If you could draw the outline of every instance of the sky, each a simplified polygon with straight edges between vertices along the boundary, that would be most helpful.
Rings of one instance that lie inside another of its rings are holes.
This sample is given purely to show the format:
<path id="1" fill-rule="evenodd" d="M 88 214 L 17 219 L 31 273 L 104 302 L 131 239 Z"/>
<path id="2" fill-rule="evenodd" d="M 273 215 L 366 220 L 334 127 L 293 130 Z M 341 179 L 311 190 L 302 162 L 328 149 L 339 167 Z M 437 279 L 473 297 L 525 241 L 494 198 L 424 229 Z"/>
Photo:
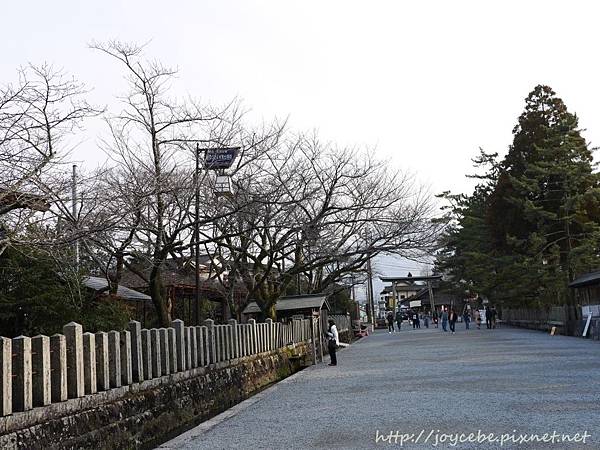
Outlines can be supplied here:
<path id="1" fill-rule="evenodd" d="M 287 119 L 292 128 L 305 131 L 318 130 L 322 137 L 342 145 L 374 148 L 396 170 L 413 173 L 432 194 L 444 191 L 469 192 L 474 184 L 463 175 L 471 172 L 471 159 L 480 148 L 503 155 L 511 143 L 512 129 L 524 106 L 524 99 L 536 84 L 549 84 L 579 118 L 586 138 L 594 145 L 600 141 L 600 68 L 597 46 L 600 39 L 599 8 L 593 1 L 369 1 L 198 0 L 170 2 L 150 0 L 54 1 L 30 0 L 26 2 L 2 2 L 0 84 L 13 80 L 18 66 L 48 62 L 74 75 L 92 89 L 90 101 L 116 108 L 115 96 L 125 92 L 124 76 L 115 62 L 86 46 L 91 41 L 119 40 L 146 44 L 147 56 L 179 69 L 174 92 L 199 98 L 213 104 L 224 104 L 235 98 L 241 99 L 253 122 Z M 104 156 L 97 146 L 101 122 L 88 124 L 88 133 L 72 153 L 72 159 L 90 167 L 102 163 Z M 386 275 L 405 275 L 408 270 L 419 272 L 422 264 L 383 257 L 375 266 Z"/>

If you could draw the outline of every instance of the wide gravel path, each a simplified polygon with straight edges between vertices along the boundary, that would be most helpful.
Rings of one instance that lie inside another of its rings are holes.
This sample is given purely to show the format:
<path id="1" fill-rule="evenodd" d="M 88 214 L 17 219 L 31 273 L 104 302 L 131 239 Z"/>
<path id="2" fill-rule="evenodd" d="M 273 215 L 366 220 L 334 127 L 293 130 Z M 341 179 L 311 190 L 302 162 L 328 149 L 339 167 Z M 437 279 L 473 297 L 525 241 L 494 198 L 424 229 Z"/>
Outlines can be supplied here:
<path id="1" fill-rule="evenodd" d="M 454 336 L 434 328 L 415 330 L 405 328 L 396 334 L 379 331 L 340 352 L 337 368 L 322 364 L 305 369 L 234 408 L 165 444 L 160 448 L 185 449 L 362 449 L 405 448 L 417 449 L 438 448 L 483 449 L 600 449 L 600 343 L 578 338 L 553 336 L 540 332 L 507 328 L 492 330 L 464 330 L 464 324 L 457 324 L 457 332 Z M 584 442 L 527 443 L 495 442 L 464 442 L 454 446 L 448 441 L 436 445 L 436 435 L 464 433 L 464 440 L 471 433 L 499 434 L 551 434 L 555 431 L 576 438 L 576 433 L 589 433 Z M 387 439 L 375 442 L 378 434 Z M 403 438 L 404 433 L 415 436 Z"/>

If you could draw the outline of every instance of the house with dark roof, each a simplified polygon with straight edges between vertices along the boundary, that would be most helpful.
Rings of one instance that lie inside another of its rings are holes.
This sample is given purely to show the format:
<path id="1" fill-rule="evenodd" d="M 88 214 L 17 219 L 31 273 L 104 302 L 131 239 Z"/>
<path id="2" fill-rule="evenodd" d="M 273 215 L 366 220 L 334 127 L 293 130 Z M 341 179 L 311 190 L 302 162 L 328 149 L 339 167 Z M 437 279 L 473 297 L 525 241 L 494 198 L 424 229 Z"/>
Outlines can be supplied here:
<path id="1" fill-rule="evenodd" d="M 571 288 L 575 290 L 575 295 L 578 302 L 582 309 L 582 317 L 586 317 L 590 314 L 595 317 L 600 317 L 600 271 L 594 271 L 582 275 L 568 285 Z"/>
<path id="2" fill-rule="evenodd" d="M 148 295 L 126 287 L 120 284 L 117 288 L 116 298 L 117 297 L 121 299 L 130 301 L 151 302 L 151 297 Z M 109 288 L 106 278 L 87 276 L 82 279 L 83 286 L 89 289 L 107 295 Z"/>
<path id="3" fill-rule="evenodd" d="M 286 319 L 295 316 L 312 317 L 318 315 L 325 314 L 330 311 L 330 306 L 327 300 L 327 294 L 314 294 L 310 295 L 303 295 L 287 296 L 278 300 L 276 304 L 276 310 L 278 319 Z M 262 311 L 256 302 L 250 302 L 242 313 L 249 318 L 257 317 Z"/>
<path id="4" fill-rule="evenodd" d="M 171 305 L 172 317 L 181 320 L 192 325 L 196 324 L 195 309 L 196 298 L 195 263 L 194 258 L 171 258 L 166 260 L 161 274 L 162 282 Z M 215 278 L 215 262 L 207 255 L 201 255 L 198 269 L 200 276 L 200 295 L 202 299 L 208 301 L 210 306 L 208 315 L 219 323 L 228 317 L 228 309 L 227 300 L 222 284 Z M 138 263 L 133 265 L 133 270 L 125 269 L 120 283 L 128 287 L 145 293 L 149 292 L 148 282 L 151 266 Z M 233 301 L 242 304 L 246 297 L 246 290 L 244 284 L 239 282 L 234 284 Z"/>

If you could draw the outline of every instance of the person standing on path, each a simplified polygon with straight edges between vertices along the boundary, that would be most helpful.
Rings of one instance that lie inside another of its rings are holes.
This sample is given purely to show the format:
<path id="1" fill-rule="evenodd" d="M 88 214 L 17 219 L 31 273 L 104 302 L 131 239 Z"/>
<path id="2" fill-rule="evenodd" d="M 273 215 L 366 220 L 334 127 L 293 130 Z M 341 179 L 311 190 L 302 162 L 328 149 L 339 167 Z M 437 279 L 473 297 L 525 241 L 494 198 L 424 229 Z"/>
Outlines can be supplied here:
<path id="1" fill-rule="evenodd" d="M 497 311 L 494 305 L 491 309 L 490 311 L 491 321 L 491 326 L 494 330 L 496 327 L 496 323 Z"/>
<path id="2" fill-rule="evenodd" d="M 455 325 L 458 318 L 458 316 L 454 310 L 455 309 L 451 309 L 449 314 L 448 318 L 450 329 L 453 335 L 455 332 Z"/>
<path id="3" fill-rule="evenodd" d="M 400 310 L 398 310 L 395 317 L 398 330 L 399 331 L 401 330 L 402 318 L 402 314 Z"/>
<path id="4" fill-rule="evenodd" d="M 418 327 L 418 316 L 416 312 L 416 311 L 412 313 L 412 315 L 413 329 L 419 328 Z"/>
<path id="5" fill-rule="evenodd" d="M 337 361 L 336 350 L 339 344 L 339 337 L 338 333 L 337 328 L 333 319 L 329 319 L 328 322 L 329 325 L 327 333 L 328 341 L 328 349 L 330 357 L 330 362 L 329 366 L 337 366 Z"/>
<path id="6" fill-rule="evenodd" d="M 439 326 L 439 321 L 438 312 L 436 308 L 433 313 L 433 317 L 432 317 L 435 328 L 438 328 Z"/>
<path id="7" fill-rule="evenodd" d="M 426 314 L 424 316 L 424 324 L 425 328 L 429 328 L 429 316 L 430 315 Z"/>
<path id="8" fill-rule="evenodd" d="M 395 332 L 394 327 L 394 316 L 392 311 L 389 311 L 386 316 L 387 321 L 388 325 L 388 332 L 390 333 Z"/>
<path id="9" fill-rule="evenodd" d="M 477 329 L 479 330 L 481 326 L 481 315 L 479 311 L 480 310 L 475 310 L 474 317 L 475 315 L 475 320 L 477 325 Z"/>
<path id="10" fill-rule="evenodd" d="M 487 329 L 491 329 L 491 317 L 492 315 L 490 310 L 488 306 L 486 306 L 485 309 L 485 313 L 486 325 Z"/>
<path id="11" fill-rule="evenodd" d="M 471 319 L 468 310 L 465 310 L 463 317 L 465 324 L 465 329 L 468 330 L 469 330 L 470 327 L 469 327 Z"/>
<path id="12" fill-rule="evenodd" d="M 448 314 L 448 312 L 444 309 L 443 308 L 441 315 L 442 327 L 444 332 L 447 332 Z"/>

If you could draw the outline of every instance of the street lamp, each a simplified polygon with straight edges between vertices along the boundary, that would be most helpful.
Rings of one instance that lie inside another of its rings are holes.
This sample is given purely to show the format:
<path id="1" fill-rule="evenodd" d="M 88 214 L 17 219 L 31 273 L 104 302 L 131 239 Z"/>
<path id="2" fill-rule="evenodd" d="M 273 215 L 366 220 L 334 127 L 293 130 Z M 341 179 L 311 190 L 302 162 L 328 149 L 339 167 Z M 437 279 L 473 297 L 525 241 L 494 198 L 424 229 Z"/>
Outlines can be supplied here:
<path id="1" fill-rule="evenodd" d="M 199 185 L 200 163 L 200 153 L 204 151 L 204 166 L 205 170 L 213 170 L 217 171 L 217 175 L 215 187 L 215 193 L 218 195 L 231 195 L 232 191 L 230 177 L 223 172 L 232 165 L 241 147 L 218 147 L 201 149 L 197 143 L 195 155 L 195 208 L 194 244 L 195 262 L 195 313 L 196 323 L 199 324 L 200 320 L 200 276 L 199 272 L 200 258 L 200 242 L 199 217 L 200 203 L 199 199 L 200 195 Z"/>

